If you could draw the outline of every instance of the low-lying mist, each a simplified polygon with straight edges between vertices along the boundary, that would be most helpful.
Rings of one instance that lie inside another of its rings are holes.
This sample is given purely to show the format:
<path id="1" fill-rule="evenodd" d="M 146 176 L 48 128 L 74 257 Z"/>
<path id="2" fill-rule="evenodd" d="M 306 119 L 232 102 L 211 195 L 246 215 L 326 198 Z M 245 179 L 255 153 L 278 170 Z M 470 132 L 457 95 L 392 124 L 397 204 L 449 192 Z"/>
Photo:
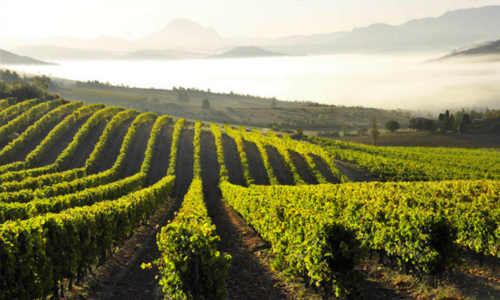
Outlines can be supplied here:
<path id="1" fill-rule="evenodd" d="M 351 106 L 377 107 L 389 109 L 397 108 L 436 111 L 465 107 L 479 107 L 500 108 L 500 62 L 496 61 L 459 60 L 431 61 L 441 55 L 392 55 L 338 55 L 243 59 L 166 61 L 158 62 L 63 62 L 58 66 L 18 66 L 11 69 L 77 80 L 96 80 L 135 87 L 151 88 L 194 87 L 219 92 L 231 92 L 270 97 L 274 96 L 282 100 L 309 100 L 324 103 Z"/>

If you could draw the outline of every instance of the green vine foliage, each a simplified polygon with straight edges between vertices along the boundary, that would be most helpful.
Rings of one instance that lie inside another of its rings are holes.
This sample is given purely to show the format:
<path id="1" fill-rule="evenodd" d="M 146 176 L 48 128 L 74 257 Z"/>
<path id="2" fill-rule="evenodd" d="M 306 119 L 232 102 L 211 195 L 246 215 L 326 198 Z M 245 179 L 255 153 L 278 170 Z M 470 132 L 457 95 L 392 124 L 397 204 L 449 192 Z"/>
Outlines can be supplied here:
<path id="1" fill-rule="evenodd" d="M 173 222 L 164 227 L 158 236 L 157 241 L 162 257 L 154 263 L 159 266 L 160 282 L 166 295 L 165 299 L 211 299 L 215 300 L 226 299 L 227 295 L 225 281 L 231 262 L 231 256 L 227 254 L 221 254 L 217 249 L 217 244 L 220 239 L 215 232 L 215 227 L 211 222 L 204 203 L 203 187 L 201 179 L 200 144 L 201 122 L 197 122 L 195 126 L 194 145 L 194 179 L 187 193 L 184 198 L 182 206 Z M 144 268 L 153 266 L 150 264 L 143 264 Z"/>

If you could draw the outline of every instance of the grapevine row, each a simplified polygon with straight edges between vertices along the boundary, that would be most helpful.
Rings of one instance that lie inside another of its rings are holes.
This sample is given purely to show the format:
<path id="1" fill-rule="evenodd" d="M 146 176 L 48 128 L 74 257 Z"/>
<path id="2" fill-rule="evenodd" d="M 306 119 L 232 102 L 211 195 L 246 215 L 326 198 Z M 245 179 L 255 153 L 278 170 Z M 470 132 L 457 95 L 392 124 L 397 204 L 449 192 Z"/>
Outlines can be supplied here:
<path id="1" fill-rule="evenodd" d="M 221 254 L 217 249 L 217 243 L 220 239 L 215 232 L 215 227 L 211 222 L 204 203 L 203 187 L 201 177 L 200 146 L 201 122 L 197 122 L 195 126 L 194 145 L 194 178 L 187 193 L 184 198 L 183 203 L 174 220 L 163 229 L 156 239 L 161 253 L 161 258 L 155 262 L 159 266 L 160 282 L 169 299 L 226 299 L 227 294 L 225 285 L 225 281 L 231 261 L 231 256 L 227 254 Z"/>

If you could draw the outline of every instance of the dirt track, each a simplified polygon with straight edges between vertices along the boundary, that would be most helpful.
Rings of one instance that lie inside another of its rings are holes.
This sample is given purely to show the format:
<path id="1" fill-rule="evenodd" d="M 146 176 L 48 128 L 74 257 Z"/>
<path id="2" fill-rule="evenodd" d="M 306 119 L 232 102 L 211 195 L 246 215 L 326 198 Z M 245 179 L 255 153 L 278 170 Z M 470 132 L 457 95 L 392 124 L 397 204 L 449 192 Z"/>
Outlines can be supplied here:
<path id="1" fill-rule="evenodd" d="M 122 179 L 133 175 L 139 172 L 141 168 L 142 164 L 144 160 L 145 154 L 153 125 L 153 123 L 147 123 L 141 125 L 138 129 L 133 139 L 132 144 L 133 146 L 128 150 L 127 157 L 124 162 L 122 172 Z"/>
<path id="2" fill-rule="evenodd" d="M 357 165 L 349 162 L 337 160 L 334 160 L 335 163 L 339 168 L 344 175 L 348 177 L 348 179 L 354 182 L 364 182 L 381 181 L 381 179 L 376 176 L 372 175 L 369 171 L 358 168 Z"/>
<path id="3" fill-rule="evenodd" d="M 229 182 L 237 185 L 246 186 L 246 182 L 244 177 L 240 159 L 238 151 L 237 146 L 233 138 L 230 137 L 223 133 L 222 138 L 222 143 L 224 155 L 224 160 L 227 170 L 228 170 Z"/>
<path id="4" fill-rule="evenodd" d="M 116 161 L 118 156 L 125 137 L 127 133 L 128 129 L 131 125 L 135 117 L 127 120 L 118 126 L 115 131 L 108 140 L 106 144 L 106 151 L 103 152 L 99 160 L 97 167 L 96 173 L 98 173 L 109 169 L 113 166 Z"/>
<path id="5" fill-rule="evenodd" d="M 308 184 L 318 184 L 317 180 L 316 179 L 309 169 L 306 161 L 305 158 L 295 151 L 289 150 L 290 156 L 299 176 Z"/>
<path id="6" fill-rule="evenodd" d="M 175 183 L 174 192 L 176 198 L 182 199 L 187 192 L 192 181 L 193 177 L 193 163 L 194 165 L 193 157 L 194 145 L 193 147 L 194 130 L 184 130 L 179 141 L 178 154 L 177 152 L 176 175 L 176 179 Z"/>
<path id="7" fill-rule="evenodd" d="M 218 246 L 219 251 L 229 253 L 232 257 L 232 264 L 229 270 L 227 285 L 229 295 L 228 299 L 254 299 L 258 300 L 267 299 L 286 299 L 286 292 L 275 286 L 276 282 L 272 279 L 270 271 L 264 266 L 259 261 L 254 252 L 266 246 L 258 236 L 232 209 L 225 205 L 221 199 L 221 193 L 218 186 L 219 176 L 219 167 L 217 159 L 217 152 L 213 135 L 207 132 L 203 132 L 201 138 L 201 157 L 203 189 L 208 212 L 219 236 L 221 240 Z"/>
<path id="8" fill-rule="evenodd" d="M 276 178 L 281 185 L 294 185 L 293 177 L 290 171 L 287 167 L 282 157 L 276 148 L 271 146 L 265 146 L 269 159 L 270 163 L 273 169 L 273 173 Z"/>
<path id="9" fill-rule="evenodd" d="M 340 183 L 340 181 L 334 177 L 330 169 L 326 163 L 324 162 L 322 158 L 316 155 L 311 154 L 311 157 L 313 157 L 313 160 L 316 166 L 320 172 L 326 179 L 329 183 Z"/>
<path id="10" fill-rule="evenodd" d="M 269 185 L 270 183 L 269 178 L 262 160 L 259 150 L 256 145 L 252 142 L 244 141 L 244 149 L 246 154 L 249 167 L 250 176 L 254 179 L 254 183 L 258 185 Z"/>
<path id="11" fill-rule="evenodd" d="M 91 133 L 83 139 L 83 141 L 73 156 L 69 161 L 65 169 L 67 170 L 72 169 L 84 167 L 86 161 L 90 156 L 101 136 L 105 128 L 108 124 L 108 120 L 104 120 L 99 123 L 93 128 L 91 129 Z"/>
<path id="12" fill-rule="evenodd" d="M 151 162 L 151 168 L 148 175 L 148 185 L 151 185 L 157 182 L 165 176 L 166 176 L 169 165 L 171 145 L 172 141 L 172 133 L 173 131 L 171 127 L 167 127 L 165 124 L 161 129 L 161 130 L 157 138 L 156 143 Z"/>
<path id="13" fill-rule="evenodd" d="M 76 134 L 80 129 L 88 120 L 90 116 L 83 118 L 79 120 L 64 133 L 61 137 L 47 153 L 47 155 L 40 161 L 39 166 L 45 166 L 51 164 L 55 162 L 57 158 L 63 151 L 73 140 L 73 139 Z"/>

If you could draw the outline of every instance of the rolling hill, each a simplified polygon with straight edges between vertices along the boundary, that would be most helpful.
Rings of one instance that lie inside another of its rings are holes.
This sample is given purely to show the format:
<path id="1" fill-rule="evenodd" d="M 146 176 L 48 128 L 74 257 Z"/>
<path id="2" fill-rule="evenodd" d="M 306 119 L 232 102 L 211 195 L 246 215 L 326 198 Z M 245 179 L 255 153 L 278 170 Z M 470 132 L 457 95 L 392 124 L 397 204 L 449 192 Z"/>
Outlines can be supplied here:
<path id="1" fill-rule="evenodd" d="M 500 61 L 500 40 L 496 41 L 492 41 L 480 43 L 460 48 L 453 51 L 449 54 L 439 59 L 440 60 L 467 59 L 472 59 L 475 61 L 479 60 L 490 61 Z"/>
<path id="2" fill-rule="evenodd" d="M 287 56 L 286 54 L 275 52 L 271 52 L 255 46 L 247 46 L 243 47 L 237 47 L 226 52 L 216 55 L 211 56 L 208 58 L 247 58 L 268 57 L 272 57 Z"/>
<path id="3" fill-rule="evenodd" d="M 21 56 L 5 50 L 0 49 L 0 65 L 49 65 L 53 64 L 39 60 L 29 57 L 25 56 Z"/>

